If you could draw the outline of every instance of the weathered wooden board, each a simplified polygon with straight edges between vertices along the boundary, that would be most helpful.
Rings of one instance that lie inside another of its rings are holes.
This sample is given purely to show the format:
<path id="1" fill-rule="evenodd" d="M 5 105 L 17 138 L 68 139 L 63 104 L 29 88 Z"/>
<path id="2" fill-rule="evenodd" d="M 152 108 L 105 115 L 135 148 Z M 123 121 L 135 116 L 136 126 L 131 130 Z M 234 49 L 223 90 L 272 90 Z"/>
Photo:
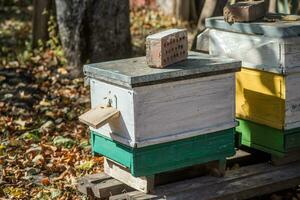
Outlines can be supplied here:
<path id="1" fill-rule="evenodd" d="M 77 185 L 77 189 L 82 193 L 88 195 L 91 199 L 95 198 L 106 199 L 113 195 L 116 195 L 121 193 L 133 191 L 134 189 L 119 181 L 115 179 L 113 179 L 109 176 L 104 173 L 98 173 L 100 174 L 95 174 L 87 175 L 79 179 Z"/>
<path id="2" fill-rule="evenodd" d="M 118 164 L 106 158 L 104 160 L 104 172 L 108 175 L 136 189 L 145 193 L 148 193 L 154 189 L 154 175 L 137 177 L 132 176 L 129 169 Z"/>
<path id="3" fill-rule="evenodd" d="M 247 166 L 234 170 L 228 171 L 224 177 L 218 178 L 210 176 L 205 176 L 186 180 L 168 184 L 156 187 L 152 194 L 146 194 L 139 191 L 135 191 L 118 194 L 114 193 L 109 197 L 114 200 L 127 199 L 188 199 L 186 200 L 199 198 L 207 200 L 214 199 L 247 199 L 294 187 L 300 184 L 300 162 L 296 162 L 280 166 L 274 166 L 268 163 L 264 163 Z"/>
<path id="4" fill-rule="evenodd" d="M 219 177 L 224 176 L 226 168 L 226 163 L 225 159 L 218 161 L 214 161 L 206 163 L 185 168 L 163 173 L 147 176 L 136 177 L 132 176 L 129 169 L 109 159 L 105 158 L 104 161 L 104 172 L 110 176 L 124 183 L 129 186 L 145 193 L 149 193 L 153 191 L 156 186 L 163 184 L 166 182 L 170 182 L 177 179 L 174 176 L 184 179 L 184 177 L 188 178 L 190 173 L 197 177 L 201 174 L 205 175 L 210 174 Z"/>
<path id="5" fill-rule="evenodd" d="M 209 51 L 211 55 L 219 56 L 223 56 L 236 59 L 242 61 L 242 67 L 252 68 L 282 74 L 286 74 L 300 71 L 300 37 L 286 38 L 277 38 L 269 37 L 262 35 L 253 35 L 238 33 L 215 29 L 209 29 Z"/>
<path id="6" fill-rule="evenodd" d="M 111 105 L 120 111 L 120 117 L 98 129 L 91 129 L 98 133 L 129 146 L 136 147 L 140 147 L 177 140 L 226 129 L 234 127 L 236 124 L 234 115 L 235 111 L 235 78 L 234 73 L 229 73 L 218 75 L 191 79 L 146 86 L 138 87 L 131 89 L 127 89 L 100 81 L 91 79 L 91 97 L 92 107 L 106 104 L 109 98 L 111 101 Z"/>
<path id="7" fill-rule="evenodd" d="M 85 113 L 80 116 L 79 115 L 79 120 L 84 123 L 94 128 L 99 128 L 110 121 L 119 117 L 119 111 L 116 109 L 112 107 L 98 106 L 94 108 Z"/>
<path id="8" fill-rule="evenodd" d="M 281 190 L 282 190 L 297 186 L 300 182 L 300 162 L 279 167 L 275 167 L 268 164 L 259 164 L 251 166 L 243 167 L 228 173 L 224 178 L 202 177 L 166 185 L 157 188 L 153 193 L 148 195 L 136 191 L 113 197 L 110 199 L 188 199 L 186 200 L 193 199 L 200 197 L 205 200 L 216 199 L 228 200 L 235 199 L 247 199 Z"/>
<path id="9" fill-rule="evenodd" d="M 300 73 L 287 74 L 285 76 L 277 74 L 251 69 L 242 68 L 242 70 L 236 74 L 236 116 L 240 118 L 248 120 L 282 130 L 288 130 L 300 127 L 300 90 L 298 89 L 300 82 Z"/>
<path id="10" fill-rule="evenodd" d="M 239 71 L 241 62 L 228 58 L 221 58 L 200 53 L 194 52 L 189 52 L 188 58 L 184 61 L 173 64 L 163 69 L 151 68 L 146 64 L 146 57 L 141 57 L 126 59 L 112 61 L 92 64 L 84 65 L 84 73 L 87 77 L 101 80 L 123 87 L 131 88 L 136 87 L 156 84 L 187 79 L 209 76 L 219 74 L 229 73 Z"/>

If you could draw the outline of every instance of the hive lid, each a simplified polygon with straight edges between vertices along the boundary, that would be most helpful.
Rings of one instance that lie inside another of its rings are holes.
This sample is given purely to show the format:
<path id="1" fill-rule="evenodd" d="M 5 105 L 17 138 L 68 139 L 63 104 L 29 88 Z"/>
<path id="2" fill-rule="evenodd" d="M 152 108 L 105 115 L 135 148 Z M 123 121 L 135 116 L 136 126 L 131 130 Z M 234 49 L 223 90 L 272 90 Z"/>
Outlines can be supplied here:
<path id="1" fill-rule="evenodd" d="M 207 28 L 212 28 L 226 30 L 226 31 L 242 33 L 251 34 L 263 35 L 265 36 L 278 38 L 297 37 L 300 35 L 300 21 L 282 21 L 278 20 L 274 22 L 266 22 L 264 21 L 260 22 L 256 22 L 246 23 L 238 22 L 231 24 L 228 23 L 224 21 L 224 17 L 220 16 L 222 17 L 217 17 L 207 18 L 205 24 Z M 293 17 L 292 15 L 289 16 Z"/>
<path id="2" fill-rule="evenodd" d="M 130 88 L 135 87 L 173 81 L 200 77 L 239 71 L 240 70 L 241 62 L 228 58 L 224 58 L 209 56 L 210 55 L 194 52 L 189 52 L 188 58 L 186 60 L 173 64 L 162 69 L 150 68 L 146 63 L 146 57 L 141 57 L 126 59 L 112 61 L 85 65 L 83 70 L 85 75 L 90 78 L 94 78 L 114 84 Z"/>

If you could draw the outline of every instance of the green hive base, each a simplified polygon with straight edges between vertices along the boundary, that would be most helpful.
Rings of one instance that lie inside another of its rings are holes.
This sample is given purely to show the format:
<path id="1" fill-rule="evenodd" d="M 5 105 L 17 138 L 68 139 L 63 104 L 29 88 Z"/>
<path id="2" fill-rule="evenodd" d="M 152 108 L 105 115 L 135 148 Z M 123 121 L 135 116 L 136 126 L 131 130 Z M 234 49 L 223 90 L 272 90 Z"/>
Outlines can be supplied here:
<path id="1" fill-rule="evenodd" d="M 253 148 L 269 153 L 276 156 L 283 156 L 287 153 L 294 150 L 300 149 L 300 128 L 298 128 L 286 131 L 277 129 L 262 125 L 246 120 L 238 119 L 240 125 L 236 129 L 237 134 L 240 134 L 241 137 L 240 144 Z"/>
<path id="2" fill-rule="evenodd" d="M 234 139 L 235 129 L 229 129 L 213 133 L 206 134 L 176 141 L 139 148 L 132 148 L 111 140 L 91 130 L 91 140 L 93 153 L 100 154 L 111 159 L 128 168 L 133 176 L 146 176 L 177 169 L 185 167 L 217 160 L 224 161 L 226 158 L 235 154 Z"/>

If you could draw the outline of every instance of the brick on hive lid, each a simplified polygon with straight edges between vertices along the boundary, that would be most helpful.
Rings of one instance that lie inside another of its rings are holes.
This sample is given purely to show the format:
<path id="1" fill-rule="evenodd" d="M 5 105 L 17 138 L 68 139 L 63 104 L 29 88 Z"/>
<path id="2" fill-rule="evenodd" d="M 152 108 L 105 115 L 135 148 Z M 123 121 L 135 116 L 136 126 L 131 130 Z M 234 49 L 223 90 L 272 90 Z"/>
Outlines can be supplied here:
<path id="1" fill-rule="evenodd" d="M 240 2 L 237 2 L 237 3 L 225 6 L 223 11 L 224 19 L 225 21 L 230 23 L 239 22 L 249 22 L 257 20 L 264 17 L 266 13 L 266 9 L 265 2 L 263 1 L 244 1 Z"/>
<path id="2" fill-rule="evenodd" d="M 181 61 L 186 59 L 188 54 L 188 44 L 187 33 L 186 29 L 169 29 L 169 30 L 150 35 L 146 39 L 146 59 L 147 63 L 150 67 L 163 68 L 174 63 Z"/>

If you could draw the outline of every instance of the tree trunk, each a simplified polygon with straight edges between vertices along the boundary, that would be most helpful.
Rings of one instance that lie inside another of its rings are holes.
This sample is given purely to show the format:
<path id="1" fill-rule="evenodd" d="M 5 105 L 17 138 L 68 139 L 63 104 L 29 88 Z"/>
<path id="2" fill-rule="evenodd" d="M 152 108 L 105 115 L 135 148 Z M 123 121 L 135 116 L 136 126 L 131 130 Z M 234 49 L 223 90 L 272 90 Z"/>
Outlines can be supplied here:
<path id="1" fill-rule="evenodd" d="M 176 0 L 176 12 L 175 14 L 177 19 L 183 21 L 189 21 L 190 13 L 190 0 Z"/>
<path id="2" fill-rule="evenodd" d="M 215 16 L 219 16 L 223 15 L 223 9 L 226 4 L 226 1 L 220 0 L 205 0 L 205 2 L 203 6 L 203 9 L 199 18 L 197 27 L 199 32 L 203 31 L 205 28 L 205 19 L 209 17 Z"/>
<path id="3" fill-rule="evenodd" d="M 49 39 L 48 30 L 48 26 L 49 14 L 52 4 L 52 0 L 34 0 L 33 3 L 34 7 L 33 18 L 32 43 L 32 47 L 34 48 L 38 46 L 38 41 L 40 40 L 43 42 L 47 41 Z"/>
<path id="4" fill-rule="evenodd" d="M 77 76 L 82 72 L 82 65 L 87 62 L 97 62 L 120 58 L 124 58 L 130 56 L 131 52 L 131 44 L 129 16 L 129 0 L 56 0 L 57 16 L 60 37 L 69 66 L 72 70 L 70 75 Z"/>

